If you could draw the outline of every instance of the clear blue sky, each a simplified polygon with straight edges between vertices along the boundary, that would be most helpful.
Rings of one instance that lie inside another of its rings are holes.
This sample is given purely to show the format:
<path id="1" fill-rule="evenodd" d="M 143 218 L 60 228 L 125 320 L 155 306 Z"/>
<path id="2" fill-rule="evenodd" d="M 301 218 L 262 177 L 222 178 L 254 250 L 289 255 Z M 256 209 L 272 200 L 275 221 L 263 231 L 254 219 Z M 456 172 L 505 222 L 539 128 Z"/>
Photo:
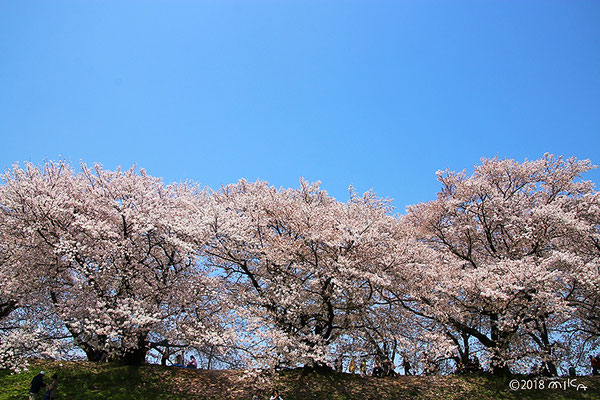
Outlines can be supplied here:
<path id="1" fill-rule="evenodd" d="M 362 192 L 372 187 L 381 197 L 392 197 L 399 212 L 408 204 L 433 199 L 439 187 L 434 174 L 437 169 L 471 170 L 481 157 L 538 158 L 545 152 L 587 158 L 600 165 L 600 1 L 350 1 L 268 1 L 230 0 L 198 1 L 102 0 L 38 1 L 0 0 L 0 169 L 5 169 L 16 161 L 41 162 L 62 157 L 74 162 L 100 162 L 109 169 L 135 163 L 169 182 L 190 179 L 212 187 L 245 179 L 264 179 L 277 186 L 298 186 L 298 177 L 323 181 L 323 187 L 336 197 L 346 200 L 349 183 Z M 600 170 L 586 176 L 600 185 Z"/>

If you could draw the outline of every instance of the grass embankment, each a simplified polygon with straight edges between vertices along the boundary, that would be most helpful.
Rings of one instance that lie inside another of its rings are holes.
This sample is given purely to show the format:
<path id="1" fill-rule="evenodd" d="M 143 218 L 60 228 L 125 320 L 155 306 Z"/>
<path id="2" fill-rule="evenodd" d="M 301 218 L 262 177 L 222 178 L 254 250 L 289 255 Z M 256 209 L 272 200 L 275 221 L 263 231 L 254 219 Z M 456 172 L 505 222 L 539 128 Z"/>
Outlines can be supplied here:
<path id="1" fill-rule="evenodd" d="M 83 362 L 32 361 L 29 371 L 12 375 L 10 371 L 0 370 L 0 400 L 25 400 L 31 378 L 42 369 L 46 371 L 46 382 L 53 373 L 59 374 L 59 399 L 81 400 L 92 399 L 128 400 L 139 399 L 238 399 L 250 400 L 258 390 L 263 398 L 268 398 L 271 388 L 278 388 L 284 400 L 348 400 L 353 399 L 368 400 L 437 399 L 600 399 L 600 377 L 577 377 L 577 384 L 586 384 L 587 390 L 571 388 L 548 388 L 548 380 L 543 390 L 510 390 L 509 385 L 511 378 L 497 378 L 484 375 L 450 376 L 426 376 L 387 378 L 362 377 L 345 374 L 326 374 L 310 373 L 304 376 L 298 370 L 281 372 L 265 381 L 259 380 L 240 371 L 215 371 L 191 370 L 151 365 L 139 367 L 131 367 Z M 559 378 L 563 386 L 568 378 Z"/>

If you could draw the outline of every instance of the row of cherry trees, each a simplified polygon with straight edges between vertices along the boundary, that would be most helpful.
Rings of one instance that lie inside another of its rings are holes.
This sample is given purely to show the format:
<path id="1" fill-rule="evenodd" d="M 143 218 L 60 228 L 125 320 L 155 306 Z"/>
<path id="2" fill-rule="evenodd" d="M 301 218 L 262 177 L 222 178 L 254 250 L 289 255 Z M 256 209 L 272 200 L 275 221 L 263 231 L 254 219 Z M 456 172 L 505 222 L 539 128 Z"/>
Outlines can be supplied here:
<path id="1" fill-rule="evenodd" d="M 302 181 L 296 189 L 277 189 L 264 182 L 238 182 L 215 191 L 190 184 L 166 184 L 138 169 L 110 171 L 84 165 L 77 172 L 65 162 L 17 166 L 4 174 L 0 192 L 0 367 L 19 368 L 28 356 L 72 357 L 84 353 L 90 360 L 113 359 L 137 365 L 153 353 L 165 360 L 172 354 L 187 348 L 229 367 L 327 365 L 342 355 L 375 357 L 392 362 L 404 359 L 428 372 L 450 363 L 467 363 L 475 354 L 496 373 L 519 372 L 541 363 L 551 373 L 583 362 L 582 353 L 598 346 L 600 335 L 600 194 L 580 175 L 593 168 L 590 162 L 547 155 L 536 161 L 483 160 L 471 176 L 447 171 L 437 174 L 442 186 L 436 200 L 409 207 L 405 216 L 394 215 L 389 201 L 378 198 L 370 191 L 361 196 L 351 190 L 348 202 L 339 202 L 315 184 Z"/>

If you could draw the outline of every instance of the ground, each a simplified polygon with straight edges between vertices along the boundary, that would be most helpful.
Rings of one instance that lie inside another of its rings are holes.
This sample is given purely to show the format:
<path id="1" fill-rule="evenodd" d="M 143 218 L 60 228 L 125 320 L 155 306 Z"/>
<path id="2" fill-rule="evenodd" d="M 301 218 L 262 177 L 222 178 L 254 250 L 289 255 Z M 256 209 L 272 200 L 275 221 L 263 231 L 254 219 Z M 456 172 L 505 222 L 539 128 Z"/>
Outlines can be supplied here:
<path id="1" fill-rule="evenodd" d="M 33 360 L 28 371 L 16 374 L 0 369 L 0 400 L 20 400 L 25 398 L 32 377 L 42 369 L 46 371 L 46 382 L 53 373 L 59 374 L 59 399 L 85 400 L 90 399 L 122 400 L 145 399 L 219 399 L 249 400 L 257 393 L 266 399 L 272 388 L 277 388 L 284 400 L 348 400 L 457 399 L 600 399 L 600 377 L 577 377 L 568 388 L 568 377 L 558 378 L 552 388 L 548 388 L 550 381 L 544 381 L 544 389 L 529 389 L 511 390 L 509 386 L 511 380 L 518 379 L 521 387 L 534 386 L 536 381 L 521 377 L 497 378 L 486 375 L 442 376 L 414 376 L 390 378 L 361 377 L 357 375 L 313 372 L 303 375 L 301 370 L 282 371 L 274 375 L 263 374 L 258 376 L 240 371 L 221 371 L 189 370 L 180 368 L 151 365 L 133 367 L 85 362 L 62 362 L 42 360 Z M 586 390 L 581 386 L 577 391 L 576 384 L 586 385 Z"/>

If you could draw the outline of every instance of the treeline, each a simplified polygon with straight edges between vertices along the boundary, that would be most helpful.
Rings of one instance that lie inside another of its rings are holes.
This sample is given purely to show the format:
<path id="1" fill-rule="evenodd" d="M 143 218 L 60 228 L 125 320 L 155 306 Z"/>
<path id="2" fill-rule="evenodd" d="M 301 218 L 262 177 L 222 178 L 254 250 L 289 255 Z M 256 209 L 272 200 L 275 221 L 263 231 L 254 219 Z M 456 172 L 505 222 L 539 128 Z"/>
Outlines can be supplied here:
<path id="1" fill-rule="evenodd" d="M 78 171 L 65 162 L 18 166 L 5 173 L 0 188 L 0 367 L 19 368 L 29 356 L 67 358 L 84 354 L 91 360 L 110 359 L 138 365 L 151 356 L 165 361 L 173 354 L 191 350 L 211 365 L 239 368 L 334 364 L 340 357 L 369 357 L 389 365 L 406 361 L 419 371 L 434 372 L 469 364 L 475 354 L 493 373 L 528 372 L 533 365 L 555 375 L 569 367 L 587 365 L 589 352 L 598 349 L 600 333 L 600 194 L 580 176 L 594 167 L 590 162 L 547 155 L 535 161 L 483 159 L 472 175 L 447 171 L 437 173 L 442 187 L 436 200 L 409 207 L 405 215 L 395 215 L 390 203 L 370 192 L 360 195 L 351 190 L 348 202 L 336 201 L 316 183 L 301 182 L 297 189 L 278 189 L 265 182 L 240 182 L 213 190 L 188 183 L 168 185 L 138 169 L 111 171 L 83 164 Z"/>

